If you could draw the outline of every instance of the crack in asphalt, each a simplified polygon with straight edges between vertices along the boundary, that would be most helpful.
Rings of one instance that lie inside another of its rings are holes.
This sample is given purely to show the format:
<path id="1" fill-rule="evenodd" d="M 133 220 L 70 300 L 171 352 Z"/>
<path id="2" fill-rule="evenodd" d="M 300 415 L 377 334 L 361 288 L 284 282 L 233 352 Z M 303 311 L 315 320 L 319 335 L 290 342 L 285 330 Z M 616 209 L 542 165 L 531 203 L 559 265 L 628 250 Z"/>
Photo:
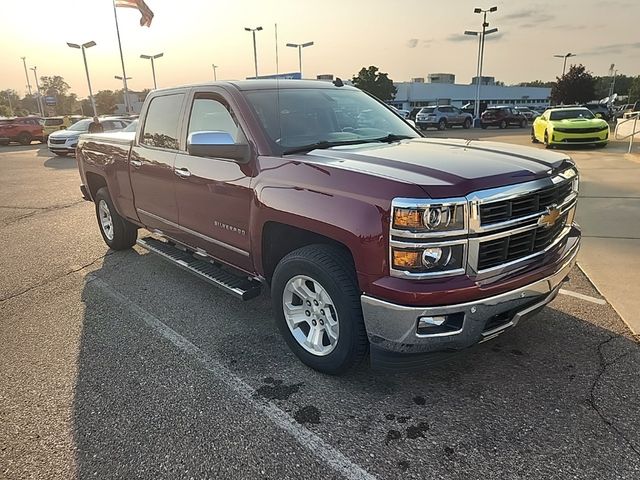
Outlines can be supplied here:
<path id="1" fill-rule="evenodd" d="M 2 298 L 0 298 L 0 304 L 15 298 L 23 295 L 35 289 L 52 283 L 71 274 L 75 273 L 91 266 L 100 260 L 106 258 L 106 257 L 115 253 L 115 251 L 108 251 L 108 252 L 81 266 L 76 268 L 71 269 L 61 274 L 50 277 L 45 280 L 34 285 L 28 287 L 20 291 Z"/>
<path id="2" fill-rule="evenodd" d="M 628 355 L 628 352 L 618 356 L 614 360 L 607 362 L 602 351 L 603 347 L 614 339 L 614 336 L 610 336 L 597 345 L 597 350 L 599 358 L 599 371 L 592 384 L 589 393 L 588 403 L 596 412 L 603 422 L 607 425 L 625 441 L 634 453 L 640 457 L 640 449 L 634 445 L 632 441 L 610 420 L 607 418 L 597 405 L 595 391 L 601 378 L 604 374 L 607 368 L 613 365 L 618 361 Z"/>
<path id="3" fill-rule="evenodd" d="M 2 222 L 1 226 L 7 226 L 14 223 L 18 222 L 26 218 L 32 217 L 38 214 L 53 211 L 60 210 L 72 207 L 79 204 L 84 203 L 83 199 L 66 204 L 49 206 L 50 207 L 38 207 L 20 206 L 16 206 L 0 205 L 0 208 L 13 209 L 35 210 L 33 211 L 10 219 L 4 222 Z"/>

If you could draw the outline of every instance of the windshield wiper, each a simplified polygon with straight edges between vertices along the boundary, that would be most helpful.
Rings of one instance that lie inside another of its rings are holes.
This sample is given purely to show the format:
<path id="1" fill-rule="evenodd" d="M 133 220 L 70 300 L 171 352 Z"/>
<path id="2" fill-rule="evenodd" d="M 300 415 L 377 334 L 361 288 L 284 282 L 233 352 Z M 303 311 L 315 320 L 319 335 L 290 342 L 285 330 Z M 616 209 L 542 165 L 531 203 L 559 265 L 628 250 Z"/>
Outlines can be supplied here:
<path id="1" fill-rule="evenodd" d="M 302 146 L 290 148 L 283 151 L 283 155 L 305 152 L 308 152 L 315 149 L 325 149 L 337 146 L 355 145 L 360 144 L 369 143 L 392 142 L 405 139 L 414 138 L 413 136 L 390 134 L 383 137 L 375 138 L 366 138 L 354 140 L 342 141 L 336 141 L 332 142 L 328 141 L 322 141 Z"/>

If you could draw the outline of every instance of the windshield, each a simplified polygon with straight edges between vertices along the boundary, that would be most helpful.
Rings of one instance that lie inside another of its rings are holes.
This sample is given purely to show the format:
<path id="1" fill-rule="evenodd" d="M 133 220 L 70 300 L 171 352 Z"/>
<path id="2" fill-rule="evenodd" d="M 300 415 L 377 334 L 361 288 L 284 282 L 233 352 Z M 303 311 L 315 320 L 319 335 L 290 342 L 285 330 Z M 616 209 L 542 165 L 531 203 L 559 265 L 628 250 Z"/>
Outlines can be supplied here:
<path id="1" fill-rule="evenodd" d="M 371 141 L 382 138 L 389 139 L 396 137 L 411 138 L 420 136 L 406 122 L 381 103 L 359 90 L 350 89 L 304 88 L 292 88 L 279 90 L 259 90 L 246 92 L 246 97 L 256 113 L 274 148 L 281 153 L 322 143 L 331 146 L 342 143 L 349 144 Z"/>
<path id="2" fill-rule="evenodd" d="M 585 108 L 580 109 L 570 109 L 554 111 L 550 113 L 550 120 L 578 119 L 581 118 L 587 119 L 591 119 L 595 118 L 592 112 Z"/>
<path id="3" fill-rule="evenodd" d="M 84 132 L 88 131 L 89 126 L 92 121 L 92 119 L 87 119 L 79 121 L 71 126 L 66 130 L 71 131 L 79 131 Z"/>
<path id="4" fill-rule="evenodd" d="M 136 129 L 138 124 L 138 120 L 137 119 L 133 121 L 132 121 L 128 126 L 121 131 L 125 132 L 136 132 Z"/>

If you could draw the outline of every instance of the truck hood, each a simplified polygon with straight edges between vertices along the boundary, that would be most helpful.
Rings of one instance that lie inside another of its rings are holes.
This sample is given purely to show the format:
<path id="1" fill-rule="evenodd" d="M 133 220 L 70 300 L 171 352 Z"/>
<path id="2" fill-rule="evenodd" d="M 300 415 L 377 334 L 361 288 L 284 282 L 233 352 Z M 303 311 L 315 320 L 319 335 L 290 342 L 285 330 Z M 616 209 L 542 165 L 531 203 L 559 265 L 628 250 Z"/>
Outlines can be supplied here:
<path id="1" fill-rule="evenodd" d="M 475 191 L 530 181 L 545 177 L 571 164 L 569 157 L 563 154 L 510 144 L 473 140 L 419 138 L 388 144 L 368 144 L 313 150 L 299 159 L 307 163 L 316 163 L 418 185 L 432 198 L 456 197 L 463 196 Z"/>
<path id="2" fill-rule="evenodd" d="M 555 120 L 551 120 L 552 125 L 555 127 L 572 128 L 599 127 L 603 127 L 608 125 L 606 121 L 596 118 L 592 119 L 580 118 L 573 118 L 571 119 Z"/>

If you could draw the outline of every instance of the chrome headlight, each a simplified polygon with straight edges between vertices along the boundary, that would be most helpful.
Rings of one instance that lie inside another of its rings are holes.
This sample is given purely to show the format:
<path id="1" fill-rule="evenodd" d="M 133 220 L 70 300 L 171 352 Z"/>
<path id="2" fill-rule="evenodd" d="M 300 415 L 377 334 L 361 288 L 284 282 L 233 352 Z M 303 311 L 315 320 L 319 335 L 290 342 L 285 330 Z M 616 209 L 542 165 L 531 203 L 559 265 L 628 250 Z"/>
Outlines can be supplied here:
<path id="1" fill-rule="evenodd" d="M 405 206 L 405 201 L 400 201 L 394 202 L 393 211 L 392 229 L 422 233 L 466 234 L 467 230 L 466 212 L 467 204 L 466 200 L 460 200 L 457 199 L 444 201 L 430 200 L 423 203 Z"/>

